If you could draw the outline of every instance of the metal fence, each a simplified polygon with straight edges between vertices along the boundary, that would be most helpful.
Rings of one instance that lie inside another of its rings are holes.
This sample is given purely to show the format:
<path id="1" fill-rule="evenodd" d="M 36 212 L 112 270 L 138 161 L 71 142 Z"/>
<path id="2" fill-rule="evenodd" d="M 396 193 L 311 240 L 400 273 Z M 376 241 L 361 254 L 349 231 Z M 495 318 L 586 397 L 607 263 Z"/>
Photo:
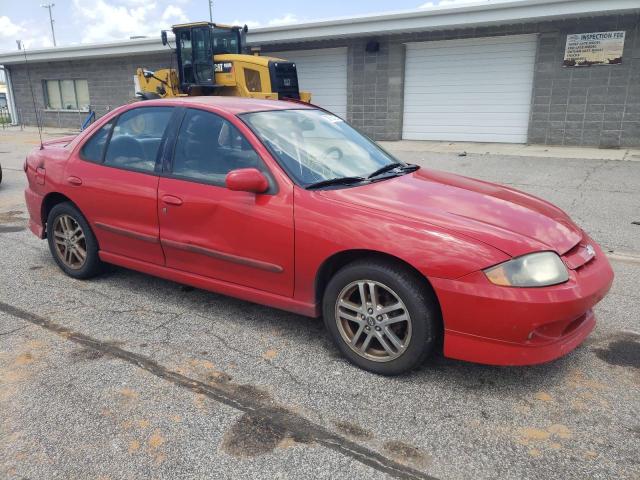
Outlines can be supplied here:
<path id="1" fill-rule="evenodd" d="M 86 128 L 97 119 L 101 117 L 112 110 L 115 107 L 111 105 L 90 105 L 87 111 L 82 111 L 76 110 L 70 111 L 39 108 L 35 110 L 35 117 L 33 109 L 18 109 L 17 122 L 21 129 L 27 124 L 34 125 L 38 122 L 44 127 L 69 128 L 75 130 L 81 131 Z M 2 123 L 2 118 L 0 115 L 0 123 Z M 9 115 L 7 110 L 6 116 Z M 11 124 L 10 120 L 7 125 Z"/>

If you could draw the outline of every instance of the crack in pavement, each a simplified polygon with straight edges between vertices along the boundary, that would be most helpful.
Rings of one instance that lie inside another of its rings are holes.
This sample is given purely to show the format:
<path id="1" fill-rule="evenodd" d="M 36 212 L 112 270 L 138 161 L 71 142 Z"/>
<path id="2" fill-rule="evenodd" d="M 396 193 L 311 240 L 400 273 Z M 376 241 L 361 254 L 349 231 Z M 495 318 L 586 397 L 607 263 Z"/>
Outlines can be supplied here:
<path id="1" fill-rule="evenodd" d="M 26 326 L 22 326 L 12 330 L 4 332 L 0 332 L 0 336 L 4 336 L 12 334 L 19 331 L 23 330 L 27 328 Z"/>
<path id="2" fill-rule="evenodd" d="M 399 479 L 411 479 L 436 480 L 436 478 L 390 459 L 371 449 L 337 434 L 322 426 L 315 423 L 296 413 L 263 398 L 252 396 L 247 393 L 247 386 L 228 383 L 210 384 L 196 380 L 171 370 L 159 364 L 149 357 L 123 349 L 113 344 L 101 341 L 70 329 L 48 319 L 4 302 L 0 302 L 0 311 L 50 331 L 72 342 L 121 360 L 150 373 L 177 386 L 205 396 L 213 400 L 258 418 L 262 418 L 280 426 L 298 438 L 317 443 L 374 469 Z"/>

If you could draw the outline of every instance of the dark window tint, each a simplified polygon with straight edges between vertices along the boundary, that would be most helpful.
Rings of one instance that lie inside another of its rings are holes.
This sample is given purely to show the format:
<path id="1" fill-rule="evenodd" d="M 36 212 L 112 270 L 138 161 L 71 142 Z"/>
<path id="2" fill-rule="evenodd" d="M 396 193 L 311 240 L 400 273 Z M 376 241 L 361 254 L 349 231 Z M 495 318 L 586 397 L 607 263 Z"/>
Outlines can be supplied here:
<path id="1" fill-rule="evenodd" d="M 244 71 L 246 85 L 248 90 L 252 92 L 258 92 L 262 91 L 260 72 L 256 70 L 252 69 L 245 68 Z"/>
<path id="2" fill-rule="evenodd" d="M 146 107 L 127 111 L 118 118 L 106 152 L 105 164 L 117 167 L 150 172 L 154 170 L 156 159 L 161 142 L 173 111 L 172 107 Z"/>
<path id="3" fill-rule="evenodd" d="M 83 159 L 94 162 L 100 163 L 103 159 L 104 150 L 113 122 L 108 122 L 95 133 L 83 146 L 81 150 L 81 155 Z"/>
<path id="4" fill-rule="evenodd" d="M 189 109 L 186 114 L 181 126 L 176 144 L 172 171 L 175 176 L 223 185 L 226 174 L 232 170 L 240 168 L 262 168 L 262 164 L 257 154 L 252 148 L 246 139 L 232 124 L 215 114 L 198 110 Z"/>

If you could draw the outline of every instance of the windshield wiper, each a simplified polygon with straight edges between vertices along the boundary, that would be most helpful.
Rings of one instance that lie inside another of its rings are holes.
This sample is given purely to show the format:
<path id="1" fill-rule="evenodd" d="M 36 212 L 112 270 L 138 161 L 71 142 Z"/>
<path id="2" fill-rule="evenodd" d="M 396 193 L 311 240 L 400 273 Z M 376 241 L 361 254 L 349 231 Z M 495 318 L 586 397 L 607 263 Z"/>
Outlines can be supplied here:
<path id="1" fill-rule="evenodd" d="M 403 172 L 409 172 L 414 171 L 420 168 L 418 165 L 408 164 L 404 164 L 397 162 L 393 162 L 395 163 L 388 164 L 380 168 L 367 176 L 367 180 L 381 175 L 395 169 L 401 168 Z"/>
<path id="2" fill-rule="evenodd" d="M 366 178 L 357 176 L 353 176 L 349 177 L 341 177 L 329 179 L 324 180 L 309 184 L 304 187 L 307 189 L 315 189 L 327 186 L 338 185 L 349 185 L 366 181 Z"/>

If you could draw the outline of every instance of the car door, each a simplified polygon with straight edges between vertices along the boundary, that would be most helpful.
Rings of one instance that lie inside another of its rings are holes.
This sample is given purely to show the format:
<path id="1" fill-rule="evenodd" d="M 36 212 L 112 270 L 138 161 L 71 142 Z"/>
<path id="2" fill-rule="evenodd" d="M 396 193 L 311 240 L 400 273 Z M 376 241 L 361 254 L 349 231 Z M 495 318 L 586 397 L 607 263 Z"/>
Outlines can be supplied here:
<path id="1" fill-rule="evenodd" d="M 160 236 L 168 267 L 284 296 L 293 296 L 294 239 L 292 186 L 278 184 L 256 151 L 257 140 L 252 139 L 253 144 L 228 120 L 212 112 L 187 108 L 181 123 L 166 174 L 160 179 L 158 191 L 159 201 Z M 258 168 L 269 178 L 270 186 L 268 192 L 261 194 L 229 190 L 224 186 L 227 172 L 238 168 Z"/>
<path id="2" fill-rule="evenodd" d="M 176 109 L 172 107 L 142 107 L 128 110 L 103 126 L 80 147 L 77 154 L 67 168 L 66 177 L 70 187 L 70 192 L 92 226 L 101 250 L 156 264 L 164 264 L 164 256 L 159 240 L 159 229 L 157 211 L 157 191 L 160 168 L 156 169 L 156 165 L 171 117 Z"/>

